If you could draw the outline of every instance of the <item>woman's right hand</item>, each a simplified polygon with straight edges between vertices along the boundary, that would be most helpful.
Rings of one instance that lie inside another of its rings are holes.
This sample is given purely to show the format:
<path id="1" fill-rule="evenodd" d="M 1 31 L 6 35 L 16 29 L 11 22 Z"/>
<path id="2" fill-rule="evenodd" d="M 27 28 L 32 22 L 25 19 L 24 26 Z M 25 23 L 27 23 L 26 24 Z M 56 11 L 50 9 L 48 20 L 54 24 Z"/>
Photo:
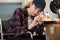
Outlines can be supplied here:
<path id="1" fill-rule="evenodd" d="M 38 16 L 34 17 L 34 19 L 32 23 L 27 27 L 30 29 L 31 29 L 37 25 L 40 24 L 42 24 L 42 18 L 39 14 Z"/>
<path id="2" fill-rule="evenodd" d="M 35 17 L 33 21 L 34 26 L 39 25 L 37 24 L 42 24 L 42 17 L 39 15 Z"/>

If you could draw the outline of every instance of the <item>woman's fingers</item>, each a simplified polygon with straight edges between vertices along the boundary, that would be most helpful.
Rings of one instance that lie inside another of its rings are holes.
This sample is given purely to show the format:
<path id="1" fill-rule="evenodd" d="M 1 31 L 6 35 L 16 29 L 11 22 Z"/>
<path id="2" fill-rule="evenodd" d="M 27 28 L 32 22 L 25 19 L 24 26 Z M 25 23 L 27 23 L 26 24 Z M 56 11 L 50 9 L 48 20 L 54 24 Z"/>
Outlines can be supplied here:
<path id="1" fill-rule="evenodd" d="M 42 22 L 42 17 L 41 19 L 40 15 L 36 17 L 36 19 L 38 23 L 41 22 Z"/>

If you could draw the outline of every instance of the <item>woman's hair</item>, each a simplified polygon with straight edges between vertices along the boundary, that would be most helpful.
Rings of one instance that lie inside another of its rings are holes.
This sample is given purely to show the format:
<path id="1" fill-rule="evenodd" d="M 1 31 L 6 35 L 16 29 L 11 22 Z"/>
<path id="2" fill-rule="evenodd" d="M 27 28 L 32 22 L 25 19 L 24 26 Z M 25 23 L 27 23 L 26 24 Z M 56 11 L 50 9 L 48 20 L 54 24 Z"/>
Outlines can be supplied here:
<path id="1" fill-rule="evenodd" d="M 33 1 L 32 1 L 28 3 L 27 3 L 24 8 L 28 8 L 33 5 Z M 44 11 L 42 9 L 39 11 Z"/>
<path id="2" fill-rule="evenodd" d="M 32 4 L 33 6 L 33 1 L 30 2 L 25 5 L 25 8 L 29 8 Z"/>

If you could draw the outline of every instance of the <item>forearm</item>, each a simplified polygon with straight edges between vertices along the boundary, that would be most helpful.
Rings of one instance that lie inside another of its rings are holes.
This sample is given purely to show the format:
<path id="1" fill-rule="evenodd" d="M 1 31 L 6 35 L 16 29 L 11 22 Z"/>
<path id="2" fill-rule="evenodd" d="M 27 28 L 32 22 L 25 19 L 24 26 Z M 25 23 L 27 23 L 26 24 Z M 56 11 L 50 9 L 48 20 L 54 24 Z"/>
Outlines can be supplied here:
<path id="1" fill-rule="evenodd" d="M 33 29 L 31 28 L 35 27 L 35 24 L 31 23 L 32 24 L 28 25 L 28 30 Z"/>

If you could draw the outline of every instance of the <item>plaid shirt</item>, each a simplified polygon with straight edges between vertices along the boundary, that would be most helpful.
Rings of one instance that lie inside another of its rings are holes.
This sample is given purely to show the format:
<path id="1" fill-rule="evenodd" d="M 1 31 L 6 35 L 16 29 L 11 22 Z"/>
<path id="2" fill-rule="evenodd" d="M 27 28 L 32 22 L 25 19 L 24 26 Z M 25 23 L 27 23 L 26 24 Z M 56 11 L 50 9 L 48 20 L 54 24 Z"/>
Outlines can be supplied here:
<path id="1" fill-rule="evenodd" d="M 28 18 L 28 13 L 26 8 L 21 9 L 23 8 L 17 8 L 14 13 L 11 19 L 10 24 L 10 28 L 11 30 L 10 31 L 15 33 L 20 34 L 28 31 L 28 20 L 27 16 Z M 43 32 L 43 23 L 42 25 L 38 25 L 30 30 L 30 31 L 34 31 L 38 33 L 38 34 L 42 34 Z"/>

